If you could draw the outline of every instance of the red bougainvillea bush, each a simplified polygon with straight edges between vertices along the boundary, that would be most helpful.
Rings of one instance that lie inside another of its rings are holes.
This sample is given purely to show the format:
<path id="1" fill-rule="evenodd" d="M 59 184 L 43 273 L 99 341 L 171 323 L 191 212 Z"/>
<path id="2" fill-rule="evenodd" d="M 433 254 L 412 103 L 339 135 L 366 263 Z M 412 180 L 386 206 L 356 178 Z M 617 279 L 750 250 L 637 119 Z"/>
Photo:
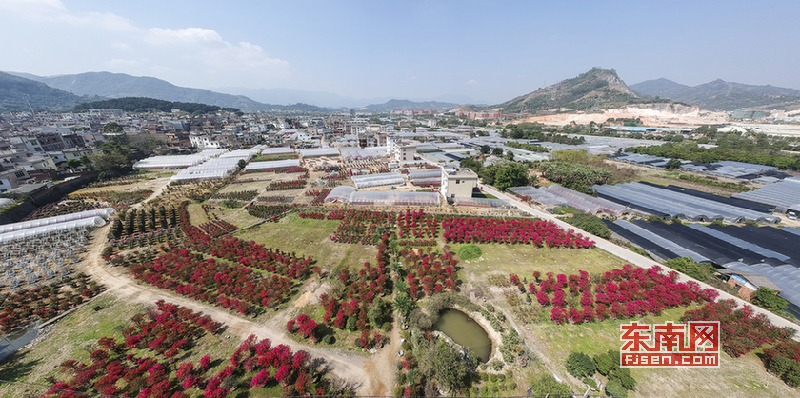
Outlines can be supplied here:
<path id="1" fill-rule="evenodd" d="M 44 396 L 61 398 L 99 396 L 186 398 L 191 396 L 226 397 L 236 390 L 245 392 L 254 389 L 281 387 L 281 396 L 327 395 L 331 392 L 324 387 L 330 384 L 311 368 L 309 355 L 304 351 L 292 352 L 289 347 L 282 345 L 272 347 L 269 340 L 259 340 L 251 335 L 228 357 L 213 358 L 206 354 L 196 363 L 179 360 L 195 354 L 201 337 L 217 332 L 217 325 L 210 319 L 188 309 L 159 301 L 156 310 L 140 313 L 131 318 L 131 326 L 122 331 L 122 340 L 117 336 L 101 337 L 87 362 L 70 359 L 60 364 L 60 380 L 53 383 Z M 228 364 L 218 372 L 211 371 L 211 366 Z"/>
<path id="2" fill-rule="evenodd" d="M 330 239 L 335 242 L 354 244 L 377 245 L 380 241 L 382 235 L 389 232 L 394 233 L 394 213 L 379 211 L 355 210 L 347 210 L 339 213 L 333 211 L 329 214 L 328 219 L 340 219 L 341 221 L 335 232 L 331 234 Z"/>
<path id="3" fill-rule="evenodd" d="M 525 285 L 518 275 L 512 274 L 509 278 L 512 287 L 531 296 L 531 304 L 522 304 L 522 300 L 507 299 L 517 317 L 524 323 L 542 321 L 549 307 L 549 319 L 556 324 L 589 322 L 610 319 L 621 319 L 652 314 L 659 315 L 664 309 L 711 302 L 719 295 L 714 289 L 703 289 L 695 282 L 682 283 L 677 281 L 678 275 L 675 271 L 664 273 L 660 267 L 644 269 L 626 265 L 622 268 L 607 271 L 596 281 L 591 278 L 587 272 L 582 270 L 577 274 L 569 275 L 548 273 L 541 280 L 539 271 L 533 273 L 535 281 Z M 530 307 L 538 308 L 538 311 L 529 311 Z"/>
<path id="4" fill-rule="evenodd" d="M 494 243 L 517 244 L 531 244 L 538 247 L 594 248 L 594 242 L 570 230 L 565 230 L 548 221 L 529 219 L 510 219 L 467 217 L 447 217 L 442 221 L 443 237 L 449 243 Z"/>
<path id="5" fill-rule="evenodd" d="M 81 273 L 74 277 L 67 277 L 63 280 L 52 284 L 31 289 L 21 289 L 9 294 L 0 295 L 0 330 L 6 330 L 22 326 L 35 317 L 39 317 L 42 321 L 50 319 L 62 313 L 83 303 L 103 290 L 103 286 L 91 281 L 88 275 Z"/>
<path id="6" fill-rule="evenodd" d="M 699 321 L 720 321 L 720 338 L 723 350 L 733 357 L 738 357 L 766 344 L 773 344 L 783 341 L 788 341 L 795 332 L 790 328 L 780 328 L 772 325 L 767 316 L 761 313 L 756 314 L 752 306 L 745 306 L 738 309 L 735 300 L 721 300 L 709 303 L 698 309 L 686 311 L 680 322 Z"/>

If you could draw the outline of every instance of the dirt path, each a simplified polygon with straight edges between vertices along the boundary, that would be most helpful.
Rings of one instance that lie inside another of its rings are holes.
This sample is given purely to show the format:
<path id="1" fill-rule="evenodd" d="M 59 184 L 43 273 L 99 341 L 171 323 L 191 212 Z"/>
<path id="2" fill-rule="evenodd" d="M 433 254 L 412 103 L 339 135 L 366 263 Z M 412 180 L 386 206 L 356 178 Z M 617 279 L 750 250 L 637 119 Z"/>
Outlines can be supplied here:
<path id="1" fill-rule="evenodd" d="M 312 357 L 324 359 L 331 373 L 351 386 L 360 395 L 372 395 L 374 383 L 381 377 L 380 373 L 372 372 L 364 374 L 369 362 L 366 358 L 337 349 L 329 348 L 323 349 L 296 342 L 286 336 L 284 327 L 278 320 L 282 317 L 275 317 L 264 323 L 257 323 L 234 315 L 225 310 L 207 305 L 154 287 L 136 284 L 123 268 L 109 268 L 101 257 L 105 239 L 110 228 L 110 224 L 95 231 L 95 238 L 83 261 L 85 269 L 97 282 L 104 285 L 108 289 L 102 294 L 111 294 L 124 299 L 150 305 L 162 299 L 210 316 L 227 327 L 225 333 L 244 339 L 253 334 L 262 339 L 269 338 L 273 345 L 282 344 L 289 346 L 293 350 L 306 350 Z"/>

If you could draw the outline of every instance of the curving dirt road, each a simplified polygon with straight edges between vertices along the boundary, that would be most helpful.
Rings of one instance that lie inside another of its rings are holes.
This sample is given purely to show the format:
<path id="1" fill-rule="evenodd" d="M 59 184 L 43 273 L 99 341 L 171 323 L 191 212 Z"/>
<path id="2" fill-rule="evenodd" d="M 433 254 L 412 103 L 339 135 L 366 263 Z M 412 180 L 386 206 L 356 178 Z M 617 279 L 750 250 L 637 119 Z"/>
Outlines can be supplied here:
<path id="1" fill-rule="evenodd" d="M 102 294 L 111 294 L 123 299 L 148 305 L 162 299 L 207 315 L 227 328 L 225 333 L 237 336 L 243 340 L 250 335 L 256 335 L 259 339 L 268 338 L 274 344 L 285 344 L 293 350 L 306 350 L 312 357 L 323 359 L 325 367 L 342 383 L 354 389 L 358 395 L 375 396 L 389 395 L 394 382 L 394 368 L 400 344 L 399 339 L 398 324 L 393 328 L 390 343 L 369 358 L 337 348 L 321 348 L 297 342 L 288 338 L 285 333 L 286 316 L 275 316 L 262 324 L 237 316 L 223 309 L 212 306 L 153 287 L 136 283 L 130 276 L 125 269 L 108 267 L 102 257 L 102 252 L 111 223 L 94 232 L 94 239 L 82 263 L 86 272 L 108 289 Z M 166 179 L 155 184 L 153 195 L 131 207 L 138 208 L 163 192 L 170 180 Z"/>

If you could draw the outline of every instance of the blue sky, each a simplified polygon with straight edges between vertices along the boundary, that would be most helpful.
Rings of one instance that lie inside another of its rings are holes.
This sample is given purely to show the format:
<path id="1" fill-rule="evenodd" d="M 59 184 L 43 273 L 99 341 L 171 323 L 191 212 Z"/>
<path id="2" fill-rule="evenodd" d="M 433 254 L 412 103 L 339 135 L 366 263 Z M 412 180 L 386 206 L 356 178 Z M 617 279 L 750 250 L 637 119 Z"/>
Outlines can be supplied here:
<path id="1" fill-rule="evenodd" d="M 464 1 L 176 1 L 0 0 L 0 37 L 4 37 L 0 70 L 26 72 L 41 75 L 65 74 L 104 70 L 160 78 L 181 86 L 212 89 L 221 87 L 286 88 L 329 92 L 354 97 L 434 98 L 442 95 L 465 96 L 495 104 L 579 74 L 595 66 L 615 69 L 628 84 L 662 77 L 693 86 L 719 78 L 747 84 L 763 84 L 800 89 L 800 23 L 800 1 Z"/>

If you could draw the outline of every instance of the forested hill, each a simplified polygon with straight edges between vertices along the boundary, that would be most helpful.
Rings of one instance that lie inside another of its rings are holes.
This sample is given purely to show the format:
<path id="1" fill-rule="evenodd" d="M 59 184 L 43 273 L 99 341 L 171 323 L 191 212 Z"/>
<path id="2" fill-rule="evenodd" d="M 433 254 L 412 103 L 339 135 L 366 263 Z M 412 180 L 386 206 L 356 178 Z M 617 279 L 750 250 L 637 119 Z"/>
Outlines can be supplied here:
<path id="1" fill-rule="evenodd" d="M 69 92 L 52 88 L 45 84 L 6 73 L 0 71 L 0 110 L 64 110 L 69 109 L 82 102 L 97 98 L 82 97 Z"/>
<path id="2" fill-rule="evenodd" d="M 91 109 L 121 109 L 128 112 L 135 112 L 153 110 L 168 112 L 173 109 L 179 109 L 186 112 L 192 113 L 196 112 L 203 113 L 214 112 L 222 109 L 232 111 L 238 111 L 238 109 L 230 108 L 221 108 L 217 106 L 195 103 L 174 102 L 144 97 L 125 97 L 91 102 L 78 105 L 73 109 L 76 111 L 83 111 Z"/>
<path id="3" fill-rule="evenodd" d="M 751 85 L 729 82 L 719 79 L 700 85 L 692 87 L 673 82 L 663 78 L 635 84 L 630 86 L 632 90 L 645 96 L 659 97 L 697 106 L 706 109 L 731 110 L 743 108 L 757 108 L 766 109 L 783 108 L 800 103 L 800 90 L 776 87 L 768 85 L 764 86 Z"/>
<path id="4" fill-rule="evenodd" d="M 553 111 L 566 110 L 586 110 L 594 108 L 602 109 L 622 107 L 630 103 L 651 102 L 653 100 L 643 100 L 632 91 L 628 87 L 613 69 L 594 68 L 578 76 L 515 98 L 496 107 L 505 112 L 534 112 L 549 110 Z"/>

